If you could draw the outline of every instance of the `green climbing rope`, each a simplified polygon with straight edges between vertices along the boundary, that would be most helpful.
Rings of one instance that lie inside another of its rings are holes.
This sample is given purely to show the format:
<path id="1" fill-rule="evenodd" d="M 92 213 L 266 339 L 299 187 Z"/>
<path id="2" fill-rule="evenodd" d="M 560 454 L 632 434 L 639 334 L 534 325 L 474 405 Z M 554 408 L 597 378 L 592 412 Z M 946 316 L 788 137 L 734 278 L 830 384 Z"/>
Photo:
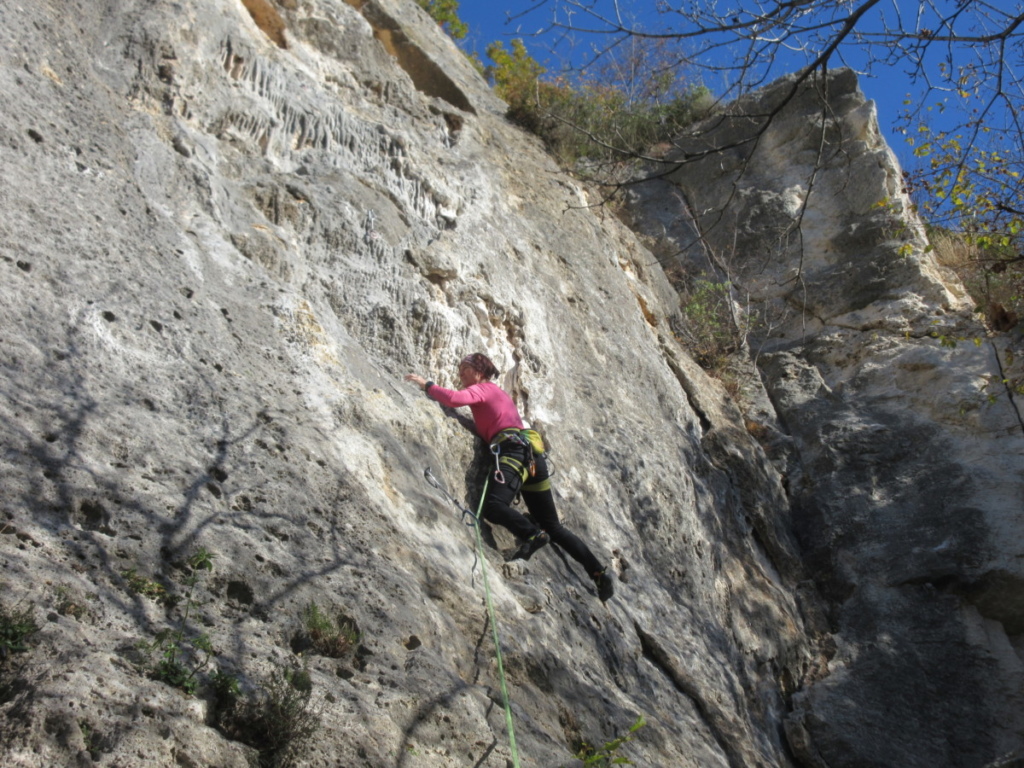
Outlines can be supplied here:
<path id="1" fill-rule="evenodd" d="M 510 702 L 504 670 L 500 640 L 487 574 L 487 561 L 484 554 L 482 537 L 480 531 L 480 519 L 484 500 L 486 496 L 490 477 L 489 472 L 474 520 L 474 528 L 477 546 L 477 552 L 481 565 L 482 577 L 487 607 L 495 649 L 499 679 L 512 758 L 513 768 L 520 768 L 520 764 L 516 744 Z"/>
<path id="2" fill-rule="evenodd" d="M 500 687 L 509 737 L 513 768 L 521 768 L 515 738 L 510 702 L 504 670 L 499 633 L 488 580 L 485 554 L 483 548 L 483 542 L 480 530 L 480 519 L 490 480 L 490 473 L 487 477 L 476 514 L 461 505 L 434 476 L 429 467 L 424 469 L 424 477 L 430 485 L 436 489 L 455 506 L 461 511 L 464 517 L 470 517 L 475 531 L 477 548 L 476 557 L 480 561 L 489 621 L 492 629 L 492 635 L 495 649 Z"/>

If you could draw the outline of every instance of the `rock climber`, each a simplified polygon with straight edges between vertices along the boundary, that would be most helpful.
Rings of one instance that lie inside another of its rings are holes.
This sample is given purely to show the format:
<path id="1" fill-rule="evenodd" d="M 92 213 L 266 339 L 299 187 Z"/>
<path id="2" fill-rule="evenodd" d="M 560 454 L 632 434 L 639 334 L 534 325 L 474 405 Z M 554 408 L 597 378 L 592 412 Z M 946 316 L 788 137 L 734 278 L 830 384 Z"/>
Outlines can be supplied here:
<path id="1" fill-rule="evenodd" d="M 520 545 L 510 559 L 528 559 L 538 550 L 553 540 L 584 567 L 595 583 L 600 600 L 607 601 L 614 593 L 612 576 L 581 539 L 561 524 L 554 502 L 549 473 L 540 436 L 532 430 L 526 430 L 517 408 L 511 397 L 492 381 L 499 373 L 492 361 L 482 353 L 472 353 L 461 360 L 458 371 L 462 387 L 458 391 L 443 388 L 415 374 L 409 374 L 404 379 L 418 385 L 429 398 L 448 408 L 468 406 L 472 412 L 475 431 L 488 444 L 498 463 L 486 484 L 482 515 L 488 522 L 506 527 L 516 538 Z M 512 504 L 520 491 L 532 520 L 513 508 Z"/>

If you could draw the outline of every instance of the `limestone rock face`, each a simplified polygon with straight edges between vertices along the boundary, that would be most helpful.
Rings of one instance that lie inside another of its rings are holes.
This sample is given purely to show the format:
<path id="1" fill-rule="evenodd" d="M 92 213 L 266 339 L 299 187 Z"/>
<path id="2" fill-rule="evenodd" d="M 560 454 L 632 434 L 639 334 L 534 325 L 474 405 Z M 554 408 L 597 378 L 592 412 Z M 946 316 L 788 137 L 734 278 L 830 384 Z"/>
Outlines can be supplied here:
<path id="1" fill-rule="evenodd" d="M 524 766 L 573 766 L 583 743 L 600 745 L 647 719 L 621 753 L 647 766 L 977 765 L 1020 747 L 1019 433 L 996 406 L 972 408 L 1004 340 L 947 347 L 927 334 L 965 335 L 971 324 L 955 291 L 920 252 L 915 226 L 900 210 L 874 208 L 895 176 L 871 113 L 849 75 L 838 74 L 836 122 L 860 141 L 815 182 L 853 207 L 801 192 L 810 101 L 764 141 L 767 160 L 737 185 L 743 154 L 727 150 L 703 169 L 701 210 L 720 206 L 721 237 L 756 255 L 768 228 L 777 243 L 805 199 L 802 249 L 785 237 L 765 268 L 740 258 L 734 264 L 778 322 L 758 341 L 765 390 L 749 387 L 746 416 L 676 341 L 680 300 L 655 257 L 701 220 L 666 209 L 665 200 L 698 199 L 687 166 L 631 214 L 654 254 L 514 126 L 471 65 L 416 4 L 402 0 L 5 1 L 0 36 L 0 329 L 0 595 L 4 608 L 30 609 L 41 629 L 0 661 L 0 750 L 4 765 L 245 766 L 256 756 L 314 766 L 506 766 L 513 760 L 484 595 L 484 567 L 497 619 L 518 754 Z M 555 547 L 505 564 L 511 537 L 495 529 L 478 557 L 472 527 L 422 476 L 428 466 L 462 504 L 474 506 L 487 450 L 401 376 L 414 371 L 454 386 L 458 358 L 476 349 L 491 355 L 526 418 L 546 434 L 562 517 L 616 574 L 616 597 L 600 604 L 589 576 Z M 237 681 L 244 700 L 307 690 L 321 730 L 298 754 L 268 747 L 286 722 L 229 719 L 225 680 Z M 339 628 L 333 652 L 316 642 L 307 620 L 312 604 Z M 156 674 L 169 649 L 188 680 Z M 749 129 L 739 104 L 721 141 Z M 209 570 L 189 558 L 211 552 Z"/>
<path id="2" fill-rule="evenodd" d="M 682 273 L 731 281 L 734 298 L 748 309 L 750 344 L 772 405 L 762 415 L 766 428 L 784 430 L 787 448 L 776 455 L 792 501 L 793 521 L 807 567 L 828 603 L 829 625 L 837 647 L 826 677 L 796 694 L 786 732 L 804 764 L 829 766 L 984 765 L 996 755 L 1020 751 L 1022 735 L 1021 599 L 1022 423 L 1018 404 L 1004 382 L 1021 376 L 1020 337 L 992 336 L 976 321 L 960 287 L 933 264 L 901 188 L 897 163 L 879 135 L 873 103 L 864 99 L 851 72 L 838 70 L 823 81 L 798 86 L 795 78 L 784 79 L 705 124 L 700 138 L 680 137 L 673 159 L 684 163 L 659 187 L 639 185 L 632 201 L 632 219 L 663 253 L 679 252 Z M 822 114 L 822 92 L 829 120 L 812 131 L 813 116 Z M 780 110 L 768 129 L 758 117 Z"/>
<path id="3" fill-rule="evenodd" d="M 5 105 L 0 126 L 2 315 L 0 583 L 5 605 L 31 608 L 43 628 L 3 664 L 3 765 L 245 765 L 260 741 L 240 728 L 215 728 L 226 705 L 214 694 L 215 669 L 252 695 L 305 665 L 323 727 L 299 761 L 324 766 L 505 766 L 511 758 L 473 531 L 422 477 L 428 465 L 458 498 L 474 504 L 473 439 L 401 376 L 417 371 L 452 386 L 459 358 L 476 349 L 492 355 L 525 415 L 550 441 L 561 515 L 617 574 L 617 595 L 602 606 L 588 575 L 552 546 L 526 563 L 505 564 L 498 548 L 484 549 L 522 765 L 570 765 L 583 742 L 599 745 L 625 732 L 641 713 L 648 723 L 625 749 L 641 765 L 772 766 L 790 764 L 782 728 L 789 696 L 824 663 L 806 627 L 816 597 L 799 589 L 800 569 L 781 480 L 721 388 L 688 359 L 668 328 L 678 300 L 648 250 L 546 157 L 538 142 L 504 121 L 504 109 L 462 55 L 414 3 L 316 1 L 51 2 L 4 4 L 0 89 Z M 359 636 L 339 659 L 312 647 L 302 616 L 311 603 Z M 192 695 L 151 675 L 169 641 L 196 689 Z M 200 547 L 214 554 L 209 571 L 187 565 Z M 201 668 L 200 634 L 214 652 Z M 493 532 L 500 549 L 514 544 L 504 531 Z"/>

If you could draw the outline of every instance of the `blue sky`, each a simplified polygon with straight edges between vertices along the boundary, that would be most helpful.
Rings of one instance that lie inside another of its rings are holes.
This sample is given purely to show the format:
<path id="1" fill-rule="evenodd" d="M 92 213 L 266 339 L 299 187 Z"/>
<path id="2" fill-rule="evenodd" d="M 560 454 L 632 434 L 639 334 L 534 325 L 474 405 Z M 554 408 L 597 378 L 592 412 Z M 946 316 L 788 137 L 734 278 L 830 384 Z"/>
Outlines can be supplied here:
<path id="1" fill-rule="evenodd" d="M 477 51 L 484 60 L 484 50 L 490 42 L 501 39 L 507 42 L 515 37 L 523 37 L 532 56 L 552 68 L 545 47 L 544 38 L 530 38 L 548 19 L 549 10 L 541 3 L 536 11 L 507 23 L 509 11 L 517 13 L 539 4 L 535 0 L 461 0 L 458 14 L 470 29 L 465 40 L 460 43 L 465 50 Z M 906 169 L 914 164 L 912 153 L 903 136 L 892 131 L 912 85 L 898 68 L 889 68 L 883 77 L 861 77 L 860 86 L 866 97 L 876 102 L 882 133 Z M 634 7 L 653 6 L 653 0 L 634 0 Z M 711 82 L 705 82 L 713 92 L 722 90 Z M 794 71 L 798 64 L 794 61 Z"/>

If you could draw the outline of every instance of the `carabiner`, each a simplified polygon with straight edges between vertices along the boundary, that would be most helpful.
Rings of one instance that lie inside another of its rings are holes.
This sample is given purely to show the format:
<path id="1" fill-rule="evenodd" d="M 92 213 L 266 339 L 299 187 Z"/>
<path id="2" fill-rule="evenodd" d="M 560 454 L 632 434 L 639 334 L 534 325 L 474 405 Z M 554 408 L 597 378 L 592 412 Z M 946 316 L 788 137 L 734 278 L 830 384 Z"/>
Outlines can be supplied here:
<path id="1" fill-rule="evenodd" d="M 505 484 L 505 479 L 500 467 L 500 444 L 495 443 L 490 445 L 491 452 L 495 459 L 496 468 L 494 474 L 495 481 L 501 484 Z"/>

